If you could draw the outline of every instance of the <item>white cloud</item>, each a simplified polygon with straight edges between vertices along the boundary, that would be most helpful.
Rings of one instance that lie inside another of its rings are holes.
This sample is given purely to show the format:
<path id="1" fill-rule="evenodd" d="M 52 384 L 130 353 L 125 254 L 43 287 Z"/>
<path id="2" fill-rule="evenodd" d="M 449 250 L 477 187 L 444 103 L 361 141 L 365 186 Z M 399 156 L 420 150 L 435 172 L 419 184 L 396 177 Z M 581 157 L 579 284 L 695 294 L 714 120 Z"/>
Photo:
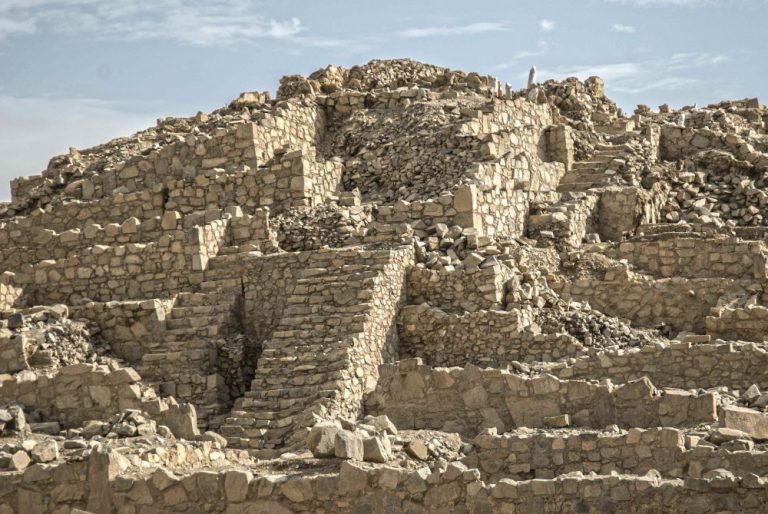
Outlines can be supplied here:
<path id="1" fill-rule="evenodd" d="M 744 3 L 750 3 L 761 2 L 765 0 L 604 0 L 605 2 L 627 4 L 639 7 L 652 7 L 656 6 L 663 7 L 667 6 L 678 7 L 697 7 L 711 5 L 718 5 Z"/>
<path id="2" fill-rule="evenodd" d="M 514 52 L 509 60 L 503 63 L 494 66 L 494 70 L 502 70 L 510 68 L 515 65 L 521 60 L 545 55 L 549 53 L 550 44 L 544 40 L 537 42 L 537 48 L 534 50 L 523 50 Z"/>
<path id="3" fill-rule="evenodd" d="M 35 24 L 30 20 L 20 20 L 8 19 L 0 17 L 0 41 L 7 37 L 19 34 L 32 34 L 35 30 Z"/>
<path id="4" fill-rule="evenodd" d="M 625 62 L 597 65 L 562 67 L 551 69 L 542 69 L 538 71 L 538 75 L 542 80 L 553 79 L 560 80 L 572 76 L 584 78 L 594 75 L 599 76 L 606 80 L 620 80 L 641 77 L 656 77 L 667 79 L 670 72 L 713 66 L 729 61 L 728 57 L 721 54 L 691 52 L 689 53 L 677 53 L 665 58 L 634 62 Z"/>
<path id="5" fill-rule="evenodd" d="M 676 53 L 671 56 L 666 63 L 667 68 L 675 70 L 697 68 L 717 65 L 729 61 L 728 57 L 721 54 L 699 53 Z"/>
<path id="6" fill-rule="evenodd" d="M 130 40 L 173 40 L 181 43 L 205 46 L 221 45 L 267 38 L 289 40 L 304 32 L 305 28 L 299 18 L 275 19 L 262 16 L 258 0 L 154 0 L 150 2 L 139 0 L 1 0 L 0 5 L 0 39 L 14 35 L 48 31 L 72 33 L 87 33 L 94 38 Z"/>
<path id="7" fill-rule="evenodd" d="M 463 25 L 435 26 L 411 28 L 397 33 L 397 37 L 408 38 L 414 38 L 437 37 L 467 35 L 494 32 L 500 32 L 509 30 L 508 24 L 501 22 L 479 22 Z"/>
<path id="8" fill-rule="evenodd" d="M 49 159 L 55 155 L 66 153 L 70 145 L 81 149 L 105 142 L 111 138 L 125 136 L 154 124 L 156 116 L 149 114 L 142 114 L 115 103 L 91 99 L 51 98 L 29 98 L 0 95 L 0 142 L 0 153 L 3 157 L 0 172 L 0 200 L 10 200 L 9 183 L 12 178 L 37 174 L 46 168 Z"/>
<path id="9" fill-rule="evenodd" d="M 636 94 L 654 90 L 663 91 L 670 91 L 691 88 L 701 83 L 699 79 L 689 76 L 685 73 L 697 69 L 715 66 L 728 61 L 728 57 L 720 54 L 700 53 L 677 53 L 665 58 L 634 62 L 623 62 L 606 64 L 564 67 L 549 69 L 538 69 L 538 76 L 541 82 L 551 79 L 561 80 L 569 77 L 576 76 L 582 80 L 595 75 L 604 79 L 613 91 L 630 94 Z M 527 72 L 520 75 L 521 80 L 527 76 Z"/>
<path id="10" fill-rule="evenodd" d="M 610 3 L 616 3 L 631 4 L 643 7 L 647 6 L 660 5 L 687 6 L 699 5 L 709 1 L 710 0 L 605 0 Z"/>
<path id="11" fill-rule="evenodd" d="M 611 32 L 630 33 L 635 33 L 636 31 L 635 27 L 630 25 L 626 25 L 620 24 L 616 23 L 618 24 L 614 24 L 610 27 Z"/>
<path id="12" fill-rule="evenodd" d="M 541 30 L 546 32 L 554 30 L 556 25 L 554 21 L 546 19 L 542 19 L 539 23 Z"/>
<path id="13" fill-rule="evenodd" d="M 640 63 L 628 62 L 610 64 L 566 67 L 560 67 L 552 69 L 542 69 L 538 70 L 538 76 L 540 81 L 551 79 L 562 80 L 566 78 L 574 76 L 583 79 L 592 76 L 599 76 L 607 81 L 632 77 L 642 73 L 642 66 Z"/>
<path id="14" fill-rule="evenodd" d="M 682 77 L 669 77 L 656 80 L 637 82 L 624 85 L 619 84 L 612 88 L 615 91 L 620 93 L 637 94 L 653 90 L 670 91 L 688 89 L 701 83 L 698 79 Z"/>

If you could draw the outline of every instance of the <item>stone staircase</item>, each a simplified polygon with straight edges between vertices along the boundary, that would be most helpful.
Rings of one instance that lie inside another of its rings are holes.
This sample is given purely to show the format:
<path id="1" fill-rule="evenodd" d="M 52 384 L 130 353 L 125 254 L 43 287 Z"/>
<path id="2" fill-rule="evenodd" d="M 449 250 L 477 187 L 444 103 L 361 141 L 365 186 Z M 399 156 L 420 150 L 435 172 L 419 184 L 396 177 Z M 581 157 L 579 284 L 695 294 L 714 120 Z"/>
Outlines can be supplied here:
<path id="1" fill-rule="evenodd" d="M 181 400 L 192 402 L 196 405 L 201 426 L 206 425 L 208 420 L 226 408 L 229 397 L 222 377 L 217 374 L 217 349 L 233 324 L 233 315 L 238 299 L 235 289 L 222 287 L 215 283 L 204 283 L 205 292 L 183 292 L 178 294 L 174 305 L 165 323 L 166 327 L 162 340 L 153 351 L 144 355 L 139 366 L 140 372 L 147 382 L 164 394 L 171 394 Z"/>
<path id="2" fill-rule="evenodd" d="M 611 178 L 616 175 L 608 167 L 614 159 L 621 158 L 628 149 L 625 145 L 599 144 L 591 160 L 575 162 L 570 171 L 566 172 L 557 188 L 558 192 L 564 193 L 585 192 L 590 189 L 609 186 Z"/>
<path id="3" fill-rule="evenodd" d="M 597 144 L 595 154 L 587 161 L 579 161 L 574 163 L 561 179 L 556 190 L 561 195 L 559 201 L 548 205 L 538 213 L 528 216 L 527 236 L 555 246 L 561 250 L 567 247 L 579 247 L 586 234 L 596 229 L 593 222 L 600 203 L 601 191 L 593 190 L 610 186 L 617 173 L 611 169 L 611 163 L 616 159 L 621 159 L 629 149 L 625 144 Z"/>
<path id="4" fill-rule="evenodd" d="M 404 255 L 410 255 L 410 249 L 373 252 L 375 258 L 344 262 L 325 268 L 309 267 L 298 270 L 295 286 L 287 298 L 286 307 L 274 330 L 264 343 L 250 391 L 235 403 L 231 415 L 219 429 L 232 446 L 252 449 L 258 455 L 291 444 L 291 435 L 298 428 L 311 424 L 314 415 L 321 417 L 333 415 L 355 416 L 359 410 L 366 384 L 364 377 L 377 373 L 377 364 L 394 356 L 393 341 L 396 313 L 402 297 L 405 272 Z"/>

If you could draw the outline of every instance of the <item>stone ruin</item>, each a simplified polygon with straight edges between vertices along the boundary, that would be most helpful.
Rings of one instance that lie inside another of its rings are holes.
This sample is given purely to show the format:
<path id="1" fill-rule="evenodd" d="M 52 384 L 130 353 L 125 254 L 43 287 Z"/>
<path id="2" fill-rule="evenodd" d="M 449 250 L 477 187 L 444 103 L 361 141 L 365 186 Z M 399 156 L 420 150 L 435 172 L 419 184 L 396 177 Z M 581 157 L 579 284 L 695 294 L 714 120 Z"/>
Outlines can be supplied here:
<path id="1" fill-rule="evenodd" d="M 160 119 L 155 127 L 96 147 L 55 157 L 40 175 L 12 180 L 12 200 L 0 207 L 0 513 L 90 513 L 490 512 L 764 513 L 768 498 L 768 346 L 768 110 L 754 99 L 681 109 L 640 107 L 629 117 L 604 95 L 602 79 L 548 81 L 515 91 L 491 77 L 396 59 L 282 78 L 275 100 L 266 93 L 246 93 L 212 114 Z"/>

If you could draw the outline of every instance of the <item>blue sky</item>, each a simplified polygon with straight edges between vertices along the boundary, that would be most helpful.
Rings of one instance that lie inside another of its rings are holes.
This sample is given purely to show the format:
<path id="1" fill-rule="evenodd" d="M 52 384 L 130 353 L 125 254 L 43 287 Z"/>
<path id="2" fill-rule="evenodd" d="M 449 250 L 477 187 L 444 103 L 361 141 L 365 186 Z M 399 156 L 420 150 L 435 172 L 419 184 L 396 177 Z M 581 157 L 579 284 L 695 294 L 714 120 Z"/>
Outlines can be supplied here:
<path id="1" fill-rule="evenodd" d="M 355 65 L 377 58 L 408 57 L 456 69 L 491 74 L 522 88 L 530 65 L 537 65 L 539 80 L 598 74 L 606 80 L 606 92 L 629 112 L 637 103 L 682 105 L 757 96 L 765 103 L 768 99 L 768 42 L 765 26 L 768 19 L 768 0 L 613 0 L 469 1 L 441 0 L 407 1 L 211 0 L 0 0 L 0 200 L 9 198 L 7 181 L 16 176 L 39 173 L 52 155 L 65 152 L 69 146 L 84 148 L 153 124 L 158 116 L 187 116 L 220 107 L 244 91 L 275 90 L 281 75 L 311 72 L 328 64 Z"/>

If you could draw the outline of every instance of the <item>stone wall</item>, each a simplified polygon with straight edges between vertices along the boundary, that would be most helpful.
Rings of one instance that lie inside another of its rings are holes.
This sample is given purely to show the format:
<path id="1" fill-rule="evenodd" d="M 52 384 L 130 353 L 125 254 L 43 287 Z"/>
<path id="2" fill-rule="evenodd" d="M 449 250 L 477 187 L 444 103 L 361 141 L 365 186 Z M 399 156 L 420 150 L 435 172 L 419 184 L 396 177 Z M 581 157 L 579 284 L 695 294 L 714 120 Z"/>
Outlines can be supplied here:
<path id="1" fill-rule="evenodd" d="M 510 102 L 506 101 L 494 105 L 494 109 L 467 126 L 467 132 L 490 133 L 492 137 L 484 143 L 483 154 L 486 161 L 473 170 L 468 175 L 477 185 L 481 195 L 478 199 L 478 208 L 485 234 L 499 238 L 522 236 L 525 232 L 525 225 L 530 199 L 544 192 L 555 191 L 569 164 L 567 152 L 570 139 L 566 130 L 560 132 L 561 145 L 551 146 L 550 128 L 552 124 L 552 114 L 548 105 L 536 104 L 520 98 Z"/>
<path id="2" fill-rule="evenodd" d="M 584 278 L 568 281 L 559 276 L 548 276 L 547 280 L 550 287 L 566 300 L 588 301 L 592 307 L 606 314 L 630 320 L 635 326 L 657 327 L 663 324 L 675 331 L 691 331 L 702 333 L 705 329 L 705 319 L 711 310 L 725 294 L 745 294 L 747 284 L 732 279 L 716 278 L 703 278 L 687 279 L 678 277 L 662 279 L 654 279 L 632 274 L 623 269 L 615 272 L 608 271 L 603 280 L 596 278 Z"/>
<path id="3" fill-rule="evenodd" d="M 9 310 L 13 308 L 25 305 L 23 288 L 15 285 L 16 275 L 8 271 L 4 271 L 0 276 L 0 310 Z"/>
<path id="4" fill-rule="evenodd" d="M 718 483 L 705 479 L 665 480 L 649 476 L 638 477 L 571 474 L 552 480 L 539 479 L 519 481 L 504 479 L 495 484 L 486 484 L 477 470 L 468 469 L 460 463 L 449 464 L 445 470 L 430 472 L 428 468 L 409 470 L 385 466 L 373 467 L 343 462 L 340 469 L 318 474 L 292 476 L 287 474 L 254 476 L 248 471 L 201 471 L 180 475 L 161 469 L 145 476 L 117 477 L 117 461 L 113 454 L 96 449 L 87 460 L 63 464 L 53 467 L 33 466 L 34 472 L 0 474 L 0 513 L 24 512 L 31 514 L 64 513 L 76 508 L 107 514 L 114 512 L 172 511 L 185 512 L 210 511 L 285 514 L 293 512 L 446 512 L 458 509 L 469 512 L 621 512 L 627 514 L 689 512 L 712 514 L 727 511 L 748 514 L 761 514 L 768 499 L 768 486 L 746 480 Z"/>
<path id="5" fill-rule="evenodd" d="M 183 238 L 184 231 L 174 226 L 163 231 L 161 218 L 157 217 L 142 221 L 132 216 L 120 224 L 114 223 L 108 224 L 104 227 L 97 224 L 88 225 L 83 229 L 76 228 L 59 233 L 44 227 L 31 227 L 22 229 L 4 230 L 0 229 L 0 243 L 10 251 L 0 252 L 0 265 L 4 270 L 18 271 L 26 265 L 44 260 L 54 260 L 72 257 L 94 245 L 126 244 L 156 241 L 164 236 L 176 239 Z M 165 219 L 169 219 L 166 212 Z"/>
<path id="6" fill-rule="evenodd" d="M 155 184 L 164 184 L 170 179 L 191 179 L 215 168 L 233 168 L 243 165 L 255 167 L 271 160 L 278 151 L 295 150 L 315 143 L 323 135 L 325 122 L 322 110 L 298 100 L 290 100 L 268 113 L 263 113 L 257 121 L 229 125 L 216 129 L 212 134 L 186 135 L 183 140 L 165 146 L 148 154 L 132 158 L 113 170 L 108 170 L 96 177 L 93 185 L 94 197 L 111 194 L 118 188 L 133 191 L 149 189 Z"/>
<path id="7" fill-rule="evenodd" d="M 601 475 L 620 474 L 642 476 L 655 469 L 664 477 L 682 478 L 686 477 L 701 478 L 705 473 L 719 468 L 728 469 L 740 478 L 753 473 L 763 477 L 768 471 L 768 452 L 729 451 L 725 448 L 704 445 L 686 448 L 686 434 L 678 429 L 666 428 L 643 429 L 633 428 L 626 433 L 573 432 L 490 435 L 486 434 L 478 435 L 473 442 L 477 452 L 462 460 L 466 465 L 480 469 L 483 480 L 494 483 L 501 479 L 522 480 L 528 478 L 547 479 L 573 472 L 594 473 Z"/>
<path id="8" fill-rule="evenodd" d="M 239 216 L 233 217 L 230 224 L 231 241 L 233 245 L 251 244 L 257 247 L 262 251 L 266 252 L 271 251 L 277 247 L 277 232 L 270 227 L 270 210 L 266 208 L 255 209 L 253 215 L 247 214 Z"/>
<path id="9" fill-rule="evenodd" d="M 552 125 L 547 131 L 547 148 L 549 156 L 551 160 L 563 163 L 565 167 L 565 172 L 570 171 L 574 161 L 574 146 L 571 127 L 567 125 Z"/>
<path id="10" fill-rule="evenodd" d="M 693 126 L 688 126 L 690 121 L 692 125 L 696 125 L 694 117 L 704 117 L 711 113 L 703 112 L 701 113 L 687 113 L 686 120 L 686 128 L 667 124 L 661 126 L 660 157 L 666 160 L 674 160 L 686 158 L 705 150 L 724 150 L 732 153 L 740 159 L 767 166 L 766 156 L 745 141 L 743 137 L 733 132 L 727 132 L 705 128 L 697 128 Z"/>
<path id="11" fill-rule="evenodd" d="M 561 132 L 562 148 L 548 151 L 547 136 L 552 119 L 548 106 L 531 103 L 522 98 L 513 101 L 493 102 L 474 110 L 463 110 L 461 120 L 452 126 L 455 131 L 437 138 L 431 136 L 428 142 L 418 142 L 419 136 L 397 137 L 393 133 L 385 136 L 395 138 L 392 144 L 384 145 L 386 152 L 365 152 L 359 157 L 345 161 L 345 174 L 355 177 L 354 183 L 384 182 L 387 188 L 407 190 L 406 200 L 381 207 L 377 220 L 383 222 L 424 221 L 427 225 L 439 222 L 477 229 L 479 234 L 500 237 L 513 237 L 523 235 L 530 198 L 544 191 L 554 191 L 566 168 L 562 162 L 549 162 L 567 158 L 566 132 Z M 409 160 L 409 152 L 420 149 L 418 170 L 397 164 Z M 429 182 L 418 189 L 425 177 L 430 177 Z"/>
<path id="12" fill-rule="evenodd" d="M 169 199 L 167 207 L 184 213 L 237 205 L 251 213 L 258 208 L 269 207 L 274 215 L 289 207 L 310 206 L 318 205 L 328 198 L 338 193 L 341 178 L 342 166 L 339 161 L 318 161 L 313 149 L 307 148 L 280 153 L 264 167 L 245 167 L 227 171 L 217 168 L 198 174 L 191 180 L 178 180 L 169 182 Z"/>
<path id="13" fill-rule="evenodd" d="M 72 307 L 70 311 L 71 319 L 83 318 L 93 322 L 99 327 L 101 339 L 109 343 L 111 351 L 117 357 L 133 363 L 138 363 L 149 349 L 152 342 L 160 338 L 165 330 L 165 321 L 172 307 L 173 300 L 152 299 L 141 301 L 126 301 L 92 302 L 79 306 Z"/>
<path id="14" fill-rule="evenodd" d="M 166 425 L 176 437 L 192 438 L 199 435 L 195 408 L 187 404 L 179 404 L 173 397 L 159 398 L 151 390 L 141 389 L 141 378 L 133 368 L 122 368 L 111 365 L 102 365 L 81 363 L 62 367 L 51 373 L 38 375 L 31 371 L 19 373 L 14 376 L 0 374 L 0 404 L 18 404 L 28 414 L 34 412 L 47 422 L 54 422 L 64 429 L 82 427 L 85 422 L 91 420 L 105 420 L 115 414 L 131 409 L 142 411 L 151 417 L 158 424 Z"/>
<path id="15" fill-rule="evenodd" d="M 512 270 L 501 264 L 475 270 L 458 270 L 447 273 L 415 266 L 408 274 L 408 287 L 407 291 L 409 304 L 418 304 L 426 302 L 435 307 L 448 311 L 467 311 L 471 312 L 482 309 L 504 309 L 505 285 L 512 275 Z"/>
<path id="16" fill-rule="evenodd" d="M 22 335 L 14 335 L 10 336 L 0 336 L 0 374 L 9 373 L 15 373 L 22 370 L 29 369 L 28 359 L 31 351 L 28 344 L 28 340 Z"/>
<path id="17" fill-rule="evenodd" d="M 752 344 L 717 343 L 713 344 L 682 342 L 673 342 L 624 350 L 601 352 L 594 356 L 581 356 L 567 363 L 559 363 L 544 367 L 545 371 L 564 379 L 607 379 L 622 383 L 647 377 L 657 386 L 689 389 L 725 386 L 735 390 L 744 390 L 756 383 L 761 389 L 768 387 L 768 351 Z"/>
<path id="18" fill-rule="evenodd" d="M 503 162 L 481 163 L 472 172 L 477 183 L 477 213 L 473 218 L 482 230 L 480 233 L 498 238 L 509 238 L 524 235 L 532 185 L 530 181 L 545 174 L 533 174 L 531 161 L 527 154 L 519 154 L 514 160 L 508 155 L 503 158 Z"/>
<path id="19" fill-rule="evenodd" d="M 718 338 L 759 342 L 764 342 L 768 333 L 768 308 L 761 305 L 752 305 L 745 307 L 730 307 L 726 306 L 713 308 L 705 320 L 706 333 Z"/>
<path id="20" fill-rule="evenodd" d="M 449 314 L 426 305 L 412 305 L 401 309 L 401 356 L 422 358 L 426 364 L 433 366 L 462 366 L 469 363 L 481 366 L 504 367 L 512 361 L 549 361 L 583 354 L 587 350 L 578 340 L 566 334 L 541 334 L 537 326 L 531 326 L 531 313 L 515 309 L 510 311 L 486 310 L 462 314 Z"/>
<path id="21" fill-rule="evenodd" d="M 528 229 L 527 234 L 529 238 L 536 238 L 543 242 L 555 245 L 562 249 L 566 247 L 577 248 L 581 245 L 587 233 L 594 233 L 598 231 L 598 216 L 600 201 L 600 195 L 594 194 L 583 194 L 567 201 L 561 202 L 543 213 L 528 216 Z"/>
<path id="22" fill-rule="evenodd" d="M 15 282 L 25 287 L 25 296 L 28 302 L 40 304 L 67 303 L 75 296 L 88 298 L 94 301 L 106 301 L 165 297 L 200 282 L 201 276 L 193 272 L 205 269 L 208 260 L 226 240 L 228 223 L 226 219 L 212 222 L 208 225 L 191 229 L 181 238 L 163 237 L 158 242 L 108 246 L 97 245 L 81 252 L 76 256 L 54 261 L 42 261 L 28 268 L 16 276 Z"/>
<path id="23" fill-rule="evenodd" d="M 97 224 L 122 223 L 130 218 L 145 220 L 162 216 L 164 209 L 164 196 L 161 185 L 148 190 L 130 193 L 117 193 L 94 201 L 84 202 L 75 200 L 57 204 L 51 204 L 44 209 L 35 209 L 26 217 L 18 216 L 5 222 L 0 231 L 30 230 L 33 226 L 38 229 L 42 228 L 59 232 L 79 228 L 83 230 L 84 226 Z"/>
<path id="24" fill-rule="evenodd" d="M 601 193 L 597 217 L 598 232 L 603 240 L 612 241 L 620 241 L 627 235 L 633 235 L 640 224 L 645 223 L 656 223 L 660 218 L 660 208 L 663 202 L 659 201 L 654 194 L 650 193 L 646 190 L 638 187 L 608 187 Z"/>
<path id="25" fill-rule="evenodd" d="M 476 228 L 480 234 L 484 229 L 481 219 L 477 211 L 478 199 L 478 191 L 476 186 L 472 185 L 459 186 L 454 192 L 445 192 L 438 197 L 424 200 L 415 200 L 411 202 L 402 200 L 390 205 L 379 205 L 374 213 L 376 222 L 388 224 L 421 222 L 428 226 L 432 226 L 438 223 L 444 223 L 449 226 L 458 225 L 464 228 Z"/>
<path id="26" fill-rule="evenodd" d="M 765 279 L 768 275 L 768 250 L 762 241 L 750 242 L 724 237 L 719 238 L 687 236 L 676 234 L 664 234 L 657 236 L 648 236 L 627 241 L 607 250 L 605 255 L 617 259 L 625 259 L 638 268 L 661 277 L 719 277 L 741 279 Z"/>
<path id="27" fill-rule="evenodd" d="M 58 421 L 64 428 L 79 427 L 87 420 L 104 419 L 122 410 L 142 408 L 141 391 L 136 383 L 141 379 L 132 368 L 112 370 L 107 367 L 93 364 L 77 364 L 63 367 L 51 376 L 40 375 L 31 380 L 24 373 L 11 377 L 5 374 L 0 382 L 0 403 L 16 403 L 22 405 L 27 411 L 38 410 L 47 421 Z"/>
<path id="28" fill-rule="evenodd" d="M 433 368 L 422 365 L 420 358 L 382 366 L 380 379 L 376 390 L 367 403 L 369 414 L 386 414 L 400 429 L 434 429 L 474 436 L 484 428 L 493 427 L 500 431 L 513 427 L 542 427 L 567 414 L 574 425 L 599 428 L 612 424 L 635 427 L 677 426 L 716 421 L 716 396 L 711 393 L 697 395 L 681 390 L 669 390 L 660 394 L 647 379 L 614 387 L 610 382 L 601 385 L 584 381 L 562 381 L 551 375 L 527 378 L 499 369 L 483 369 L 470 365 L 463 368 Z"/>

